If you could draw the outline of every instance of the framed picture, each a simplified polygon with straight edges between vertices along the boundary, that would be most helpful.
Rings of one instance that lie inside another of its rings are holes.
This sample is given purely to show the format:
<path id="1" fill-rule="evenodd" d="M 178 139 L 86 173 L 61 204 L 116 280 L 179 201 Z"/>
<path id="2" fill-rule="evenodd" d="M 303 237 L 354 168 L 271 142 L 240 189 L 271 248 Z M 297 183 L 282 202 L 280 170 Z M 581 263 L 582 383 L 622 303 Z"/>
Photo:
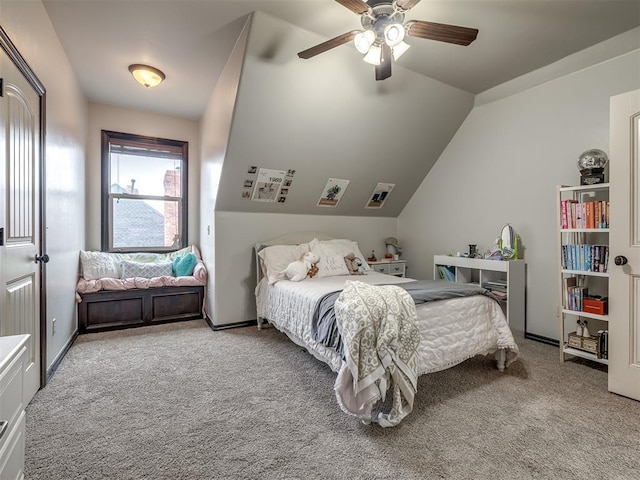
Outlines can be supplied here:
<path id="1" fill-rule="evenodd" d="M 265 202 L 275 202 L 279 194 L 280 189 L 287 171 L 267 169 L 260 168 L 256 179 L 252 197 L 252 201 Z"/>
<path id="2" fill-rule="evenodd" d="M 317 206 L 322 207 L 336 207 L 341 199 L 349 183 L 349 180 L 329 178 L 318 201 Z"/>
<path id="3" fill-rule="evenodd" d="M 384 183 L 378 183 L 374 189 L 369 199 L 365 205 L 365 208 L 373 208 L 378 209 L 382 208 L 389 194 L 392 190 L 396 184 Z"/>

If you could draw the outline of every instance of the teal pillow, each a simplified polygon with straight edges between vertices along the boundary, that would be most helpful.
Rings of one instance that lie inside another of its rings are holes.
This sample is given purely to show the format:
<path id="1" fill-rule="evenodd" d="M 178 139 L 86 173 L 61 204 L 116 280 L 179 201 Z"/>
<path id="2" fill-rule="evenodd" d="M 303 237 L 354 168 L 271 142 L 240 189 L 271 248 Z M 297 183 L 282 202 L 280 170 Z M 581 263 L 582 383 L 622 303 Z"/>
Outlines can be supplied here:
<path id="1" fill-rule="evenodd" d="M 183 256 L 177 257 L 173 260 L 173 270 L 176 276 L 191 276 L 197 263 L 197 258 L 194 253 L 190 252 Z"/>

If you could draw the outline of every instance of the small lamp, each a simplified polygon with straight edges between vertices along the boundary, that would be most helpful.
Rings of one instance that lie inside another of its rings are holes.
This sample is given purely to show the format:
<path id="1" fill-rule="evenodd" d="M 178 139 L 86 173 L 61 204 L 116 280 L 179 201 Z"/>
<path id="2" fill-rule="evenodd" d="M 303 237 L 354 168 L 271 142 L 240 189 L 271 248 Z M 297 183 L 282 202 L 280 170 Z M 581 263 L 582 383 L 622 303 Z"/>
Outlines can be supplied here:
<path id="1" fill-rule="evenodd" d="M 161 71 L 151 66 L 140 64 L 131 64 L 128 68 L 134 78 L 141 84 L 147 88 L 154 87 L 160 84 L 165 78 L 165 74 Z"/>

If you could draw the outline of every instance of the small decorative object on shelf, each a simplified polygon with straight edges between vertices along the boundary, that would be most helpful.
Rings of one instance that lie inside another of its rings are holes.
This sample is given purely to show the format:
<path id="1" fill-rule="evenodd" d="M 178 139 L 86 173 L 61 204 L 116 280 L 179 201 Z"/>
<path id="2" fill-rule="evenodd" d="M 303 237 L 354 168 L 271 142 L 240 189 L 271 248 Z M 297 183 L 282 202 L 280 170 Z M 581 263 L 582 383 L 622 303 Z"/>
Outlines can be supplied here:
<path id="1" fill-rule="evenodd" d="M 375 257 L 375 252 L 376 251 L 372 250 L 370 257 L 367 258 L 367 261 L 372 262 L 376 262 L 377 260 L 376 255 Z"/>
<path id="2" fill-rule="evenodd" d="M 605 183 L 604 178 L 604 168 L 608 162 L 608 156 L 604 151 L 597 149 L 590 149 L 581 154 L 577 163 L 579 169 L 581 174 L 581 185 L 591 185 Z"/>

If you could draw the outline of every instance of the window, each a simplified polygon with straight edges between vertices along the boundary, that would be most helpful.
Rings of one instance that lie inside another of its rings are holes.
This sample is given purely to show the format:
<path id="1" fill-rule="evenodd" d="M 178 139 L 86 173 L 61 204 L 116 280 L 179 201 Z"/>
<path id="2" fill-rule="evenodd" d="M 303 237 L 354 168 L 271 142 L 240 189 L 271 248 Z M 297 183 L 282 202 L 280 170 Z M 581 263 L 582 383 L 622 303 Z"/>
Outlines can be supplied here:
<path id="1" fill-rule="evenodd" d="M 170 251 L 185 247 L 187 232 L 187 168 L 188 142 L 133 135 L 102 130 L 102 251 Z"/>

